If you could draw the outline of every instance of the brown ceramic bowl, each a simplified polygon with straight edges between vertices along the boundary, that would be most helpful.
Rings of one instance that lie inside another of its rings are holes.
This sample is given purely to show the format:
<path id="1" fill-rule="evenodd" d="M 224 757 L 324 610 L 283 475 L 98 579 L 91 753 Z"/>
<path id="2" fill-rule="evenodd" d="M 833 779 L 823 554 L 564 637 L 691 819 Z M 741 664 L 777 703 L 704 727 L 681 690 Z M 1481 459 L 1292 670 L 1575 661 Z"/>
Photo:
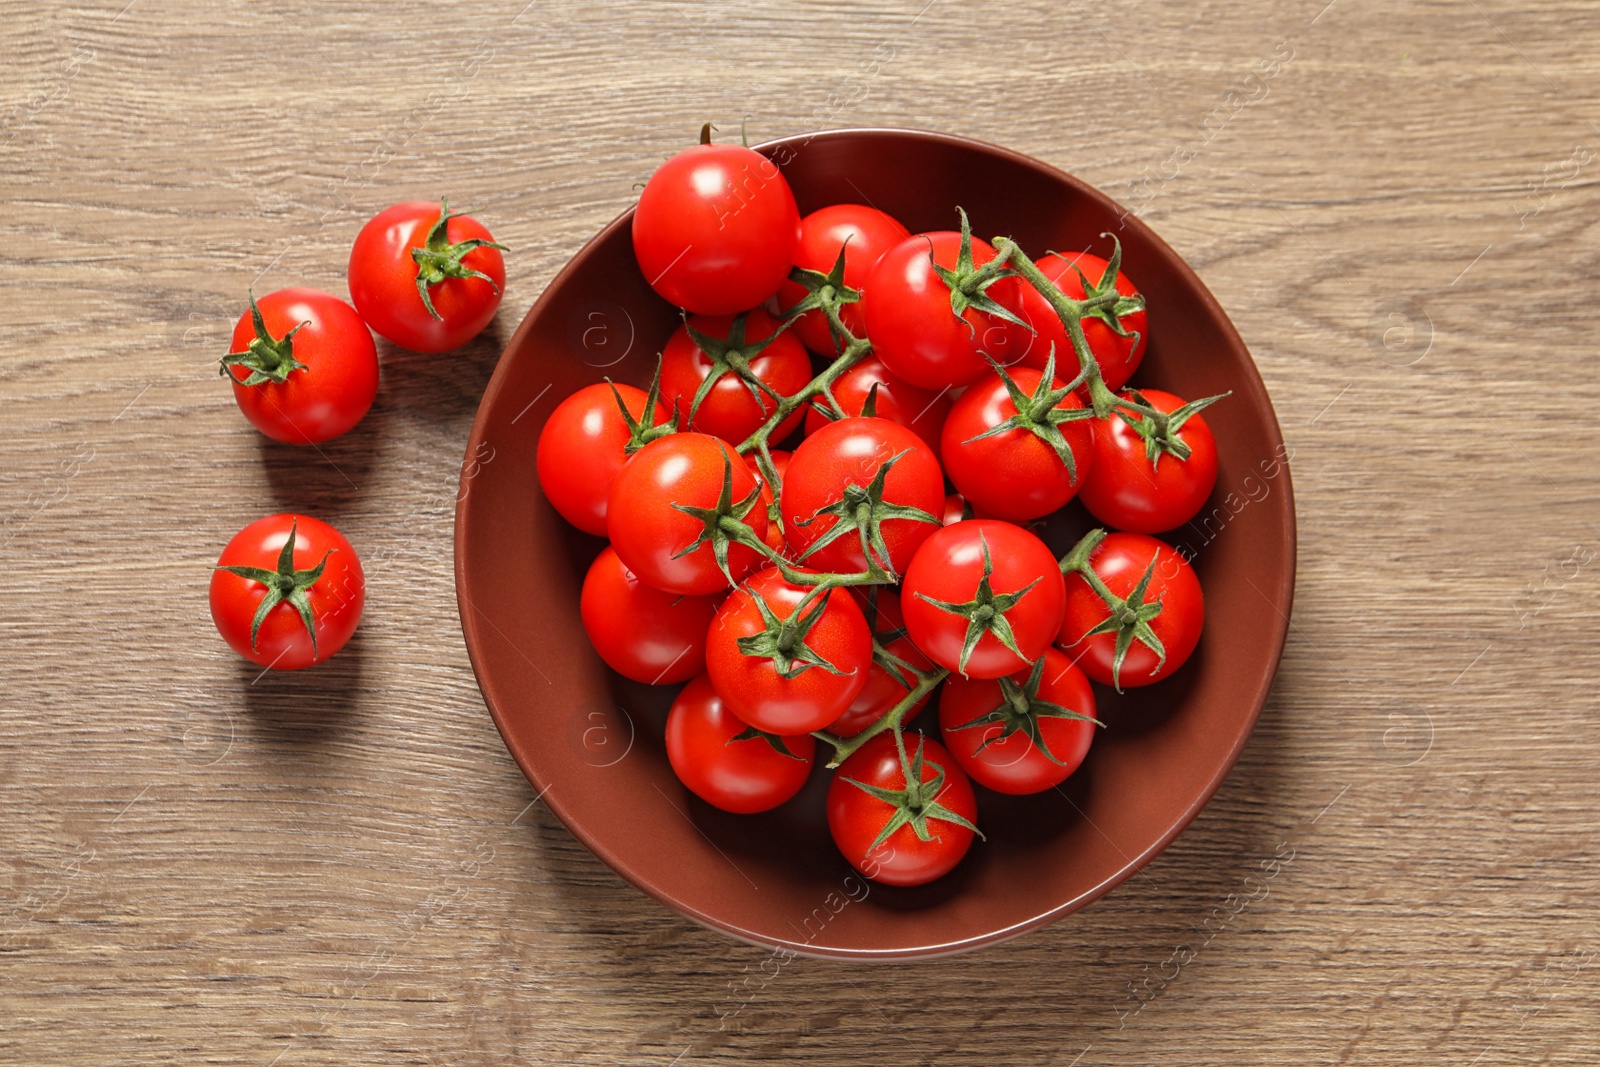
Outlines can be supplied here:
<path id="1" fill-rule="evenodd" d="M 510 751 L 545 803 L 588 848 L 636 886 L 694 919 L 746 941 L 809 955 L 882 960 L 947 954 L 991 944 L 1055 921 L 1108 892 L 1160 852 L 1197 815 L 1233 765 L 1267 697 L 1285 640 L 1295 567 L 1295 523 L 1282 437 L 1258 372 L 1231 323 L 1193 271 L 1156 235 L 1101 193 L 1045 164 L 988 144 L 933 133 L 869 129 L 826 132 L 760 146 L 779 161 L 804 213 L 837 202 L 868 202 L 896 215 L 913 231 L 954 228 L 957 203 L 969 212 L 976 235 L 1012 235 L 1029 254 L 1109 247 L 1103 231 L 1120 235 L 1126 269 L 1148 299 L 1150 343 L 1136 382 L 1193 398 L 1232 389 L 1233 397 L 1206 411 L 1222 456 L 1217 492 L 1201 519 L 1166 538 L 1193 551 L 1206 596 L 1206 630 L 1192 660 L 1168 681 L 1121 696 L 1098 688 L 1103 729 L 1082 768 L 1059 790 L 1017 799 L 979 790 L 980 823 L 987 835 L 950 876 L 917 890 L 869 885 L 836 853 L 823 818 L 826 773 L 819 769 L 799 797 L 772 813 L 738 817 L 711 808 L 678 784 L 664 754 L 663 724 L 675 687 L 656 689 L 623 681 L 603 665 L 585 639 L 577 608 L 583 574 L 602 542 L 571 530 L 542 497 L 535 475 L 535 442 L 552 407 L 575 389 L 606 376 L 643 385 L 679 316 L 647 286 L 632 256 L 629 211 L 604 228 L 552 281 L 514 334 L 483 397 L 469 441 L 456 526 L 456 585 L 466 644 L 486 701 Z M 1075 504 L 1051 524 L 1046 538 L 1061 552 L 1089 522 Z"/>

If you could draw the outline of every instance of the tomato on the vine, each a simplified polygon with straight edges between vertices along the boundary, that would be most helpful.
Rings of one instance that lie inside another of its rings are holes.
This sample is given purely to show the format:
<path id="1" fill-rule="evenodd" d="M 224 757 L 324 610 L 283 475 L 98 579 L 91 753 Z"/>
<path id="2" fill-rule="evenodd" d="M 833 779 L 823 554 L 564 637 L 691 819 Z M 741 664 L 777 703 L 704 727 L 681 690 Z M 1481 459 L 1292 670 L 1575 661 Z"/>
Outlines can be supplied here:
<path id="1" fill-rule="evenodd" d="M 1073 573 L 1067 577 L 1066 607 L 1056 642 L 1092 680 L 1120 688 L 1147 685 L 1170 676 L 1188 660 L 1199 641 L 1204 622 L 1204 605 L 1201 586 L 1190 564 L 1174 548 L 1144 534 L 1112 533 L 1095 542 L 1092 533 L 1086 563 L 1104 589 L 1116 602 L 1116 612 L 1085 574 Z M 1118 648 L 1122 633 L 1129 635 L 1120 654 Z"/>
<path id="2" fill-rule="evenodd" d="M 608 503 L 607 525 L 612 544 L 624 566 L 647 584 L 672 593 L 703 595 L 718 593 L 763 563 L 766 557 L 728 532 L 728 520 L 742 521 L 757 540 L 765 537 L 769 519 L 759 506 L 761 489 L 745 462 L 726 441 L 708 435 L 686 432 L 669 434 L 642 447 L 615 477 Z"/>
<path id="3" fill-rule="evenodd" d="M 937 453 L 940 446 L 942 428 L 952 405 L 946 391 L 934 391 L 912 385 L 891 373 L 877 358 L 869 356 L 845 371 L 831 386 L 831 392 L 844 417 L 861 416 L 866 409 L 868 398 L 872 397 L 873 415 L 912 429 Z M 805 432 L 810 436 L 839 417 L 838 413 L 830 410 L 826 400 L 819 398 L 808 408 L 805 418 Z"/>
<path id="4" fill-rule="evenodd" d="M 1009 522 L 978 518 L 941 527 L 923 542 L 904 575 L 901 605 L 910 638 L 934 663 L 971 678 L 995 678 L 1016 672 L 1041 657 L 1061 628 L 1066 589 L 1056 558 L 1040 538 Z"/>
<path id="5" fill-rule="evenodd" d="M 801 219 L 801 234 L 793 265 L 829 279 L 843 249 L 844 261 L 839 283 L 860 293 L 881 255 L 910 236 L 908 229 L 892 216 L 875 208 L 858 204 L 835 204 L 813 212 Z M 809 350 L 831 358 L 838 350 L 828 320 L 820 307 L 802 312 L 792 327 Z M 786 312 L 806 298 L 811 290 L 796 281 L 786 279 L 777 290 L 778 307 Z M 843 304 L 838 315 L 849 333 L 859 338 L 866 334 L 860 301 Z"/>
<path id="6" fill-rule="evenodd" d="M 328 293 L 308 288 L 290 288 L 270 293 L 252 303 L 234 327 L 230 352 L 221 359 L 222 369 L 231 377 L 235 398 L 243 414 L 268 437 L 288 443 L 315 444 L 337 437 L 355 426 L 369 410 L 377 393 L 379 370 L 375 344 L 365 323 L 351 306 Z"/>
<path id="7" fill-rule="evenodd" d="M 736 446 L 761 426 L 778 406 L 768 390 L 785 397 L 800 391 L 812 378 L 811 361 L 803 345 L 762 309 L 756 309 L 739 316 L 694 316 L 678 327 L 664 347 L 661 366 L 662 400 L 690 430 L 717 436 Z M 771 441 L 780 441 L 797 427 L 804 415 L 798 409 L 770 434 Z"/>
<path id="8" fill-rule="evenodd" d="M 934 666 L 913 644 L 906 633 L 898 594 L 885 586 L 852 587 L 869 627 L 875 646 L 866 684 L 847 710 L 827 728 L 838 737 L 847 738 L 858 734 L 890 711 L 917 686 L 917 678 L 907 667 L 926 672 Z M 907 725 L 926 707 L 931 696 L 930 690 L 905 712 L 900 722 Z"/>
<path id="9" fill-rule="evenodd" d="M 636 257 L 646 281 L 666 300 L 695 314 L 729 315 L 754 307 L 773 295 L 789 273 L 800 238 L 801 220 L 792 192 L 776 164 L 756 151 L 735 145 L 703 143 L 678 153 L 659 166 L 644 187 L 632 219 L 632 238 Z"/>
<path id="10" fill-rule="evenodd" d="M 1006 365 L 1018 360 L 1032 338 L 1030 331 L 1015 322 L 1021 308 L 1024 283 L 1014 276 L 978 277 L 975 273 L 998 254 L 989 243 L 952 230 L 915 234 L 884 254 L 869 277 L 861 302 L 873 352 L 893 374 L 912 384 L 934 390 L 967 384 L 980 378 L 989 368 L 986 356 Z"/>
<path id="11" fill-rule="evenodd" d="M 349 260 L 348 280 L 352 301 L 363 319 L 376 332 L 405 349 L 433 354 L 455 348 L 472 339 L 489 324 L 500 304 L 505 283 L 504 246 L 495 243 L 488 229 L 470 215 L 449 212 L 448 202 L 410 201 L 389 207 L 369 220 L 357 235 Z"/>
<path id="12" fill-rule="evenodd" d="M 622 563 L 610 545 L 601 552 L 587 571 L 580 598 L 580 612 L 586 635 L 601 658 L 610 668 L 633 680 L 650 684 L 671 684 L 685 681 L 704 670 L 706 634 L 717 607 L 716 597 L 680 595 L 659 590 L 640 581 Z"/>
<path id="13" fill-rule="evenodd" d="M 1106 419 L 1094 421 L 1094 459 L 1080 497 L 1092 516 L 1124 532 L 1155 533 L 1176 528 L 1194 517 L 1213 491 L 1218 473 L 1218 457 L 1213 433 L 1198 411 L 1219 397 L 1212 397 L 1189 404 L 1171 393 L 1150 389 L 1123 391 L 1122 397 L 1142 401 L 1170 418 L 1164 434 L 1154 420 L 1119 409 Z"/>
<path id="14" fill-rule="evenodd" d="M 614 481 L 633 451 L 669 430 L 666 413 L 645 391 L 625 384 L 597 383 L 583 387 L 563 400 L 550 415 L 541 431 L 535 455 L 538 480 L 548 500 L 566 520 L 586 532 L 603 536 L 607 533 L 608 502 Z"/>
<path id="15" fill-rule="evenodd" d="M 882 418 L 848 418 L 824 426 L 797 447 L 783 481 L 780 503 L 786 536 L 797 560 L 824 572 L 853 573 L 869 570 L 868 550 L 874 566 L 893 574 L 901 574 L 920 544 L 939 526 L 944 501 L 943 478 L 933 451 L 912 431 Z"/>
<path id="16" fill-rule="evenodd" d="M 333 526 L 306 515 L 276 514 L 251 522 L 230 540 L 219 557 L 210 582 L 209 599 L 212 618 L 220 634 L 236 651 L 257 665 L 283 670 L 297 670 L 327 659 L 344 647 L 358 626 L 364 604 L 364 573 L 351 544 Z"/>
<path id="17" fill-rule="evenodd" d="M 872 659 L 872 637 L 860 608 L 845 587 L 822 588 L 789 583 L 776 567 L 761 570 L 740 584 L 718 609 L 707 634 L 706 671 L 728 708 L 746 723 L 766 732 L 782 735 L 803 734 L 826 727 L 847 710 L 865 686 Z"/>
<path id="18" fill-rule="evenodd" d="M 669 710 L 665 734 L 667 755 L 674 772 L 687 788 L 711 805 L 740 815 L 767 811 L 794 796 L 803 786 L 814 762 L 815 740 L 808 735 L 780 737 L 755 730 L 729 712 L 706 675 L 701 674 L 684 687 Z"/>
<path id="19" fill-rule="evenodd" d="M 1117 391 L 1130 379 L 1142 360 L 1148 336 L 1146 311 L 1141 307 L 1118 316 L 1106 309 L 1081 318 L 1080 322 L 1088 348 L 1108 389 Z M 1021 361 L 1026 365 L 1041 369 L 1054 350 L 1059 376 L 1070 381 L 1078 374 L 1078 360 L 1059 315 L 1032 285 L 1023 285 L 1023 319 L 1036 330 Z M 1124 297 L 1140 296 L 1134 284 L 1119 270 L 1114 279 L 1106 278 L 1109 261 L 1092 253 L 1082 252 L 1073 255 L 1047 254 L 1035 262 L 1042 273 L 1068 297 L 1079 301 L 1089 295 L 1084 280 L 1098 293 L 1113 288 Z M 1126 336 L 1118 334 L 1114 321 Z"/>
<path id="20" fill-rule="evenodd" d="M 1094 458 L 1090 412 L 1058 376 L 1046 380 L 1042 372 L 1021 366 L 1008 373 L 1003 369 L 970 387 L 955 403 L 942 431 L 941 458 L 953 485 L 968 502 L 988 515 L 1013 521 L 1028 521 L 1055 512 L 1079 492 Z"/>
<path id="21" fill-rule="evenodd" d="M 939 716 L 944 742 L 960 766 L 975 781 L 1000 793 L 1031 794 L 1053 787 L 1072 775 L 1088 753 L 1096 724 L 1094 694 L 1084 673 L 1058 650 L 1051 648 L 1030 668 L 996 680 L 948 678 L 941 693 Z"/>
<path id="22" fill-rule="evenodd" d="M 830 783 L 826 802 L 830 833 L 845 859 L 867 877 L 887 885 L 910 886 L 925 884 L 951 871 L 966 854 L 976 833 L 976 798 L 969 780 L 951 755 L 937 741 L 914 733 L 905 736 L 888 731 L 871 738 L 841 764 Z"/>

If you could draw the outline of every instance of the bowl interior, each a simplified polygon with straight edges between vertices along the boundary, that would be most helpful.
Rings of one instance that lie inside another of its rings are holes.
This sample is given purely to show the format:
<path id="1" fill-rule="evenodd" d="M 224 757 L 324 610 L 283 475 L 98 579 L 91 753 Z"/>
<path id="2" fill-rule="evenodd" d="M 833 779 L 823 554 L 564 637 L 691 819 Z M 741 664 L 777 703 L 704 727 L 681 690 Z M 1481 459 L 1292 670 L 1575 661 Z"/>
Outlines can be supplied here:
<path id="1" fill-rule="evenodd" d="M 1286 634 L 1294 570 L 1294 509 L 1281 436 L 1265 390 L 1241 340 L 1204 286 L 1158 237 L 1095 190 L 1036 161 L 974 141 L 908 131 L 858 130 L 818 134 L 760 146 L 778 160 L 803 212 L 845 201 L 870 203 L 900 218 L 912 231 L 956 228 L 955 204 L 968 210 L 976 236 L 1012 235 L 1029 254 L 1088 249 L 1107 255 L 1111 231 L 1124 243 L 1124 268 L 1149 299 L 1149 347 L 1136 381 L 1190 398 L 1231 390 L 1233 396 L 1206 411 L 1222 456 L 1216 493 L 1196 522 L 1166 537 L 1192 554 L 1206 593 L 1206 631 L 1192 660 L 1169 681 L 1120 696 L 1097 687 L 1102 730 L 1082 768 L 1058 790 L 1014 799 L 979 789 L 980 824 L 987 835 L 953 874 L 928 887 L 899 889 L 872 884 L 853 872 L 832 847 L 822 811 L 827 775 L 819 770 L 797 800 L 765 816 L 733 816 L 704 804 L 678 784 L 665 758 L 662 724 L 676 687 L 636 686 L 609 672 L 588 645 L 577 612 L 582 576 L 602 542 L 571 530 L 542 497 L 535 475 L 534 444 L 551 409 L 573 390 L 606 377 L 644 385 L 678 314 L 651 291 L 633 259 L 627 213 L 607 227 L 552 282 L 515 333 L 485 394 L 470 439 L 455 534 L 458 595 L 466 641 L 484 696 L 510 750 L 544 800 L 578 838 L 630 881 L 674 908 L 739 938 L 813 955 L 876 958 L 942 954 L 990 943 L 1054 920 L 1101 895 L 1147 862 L 1191 820 L 1232 766 L 1266 698 Z M 1046 539 L 1061 552 L 1090 522 L 1075 504 L 1050 524 Z"/>

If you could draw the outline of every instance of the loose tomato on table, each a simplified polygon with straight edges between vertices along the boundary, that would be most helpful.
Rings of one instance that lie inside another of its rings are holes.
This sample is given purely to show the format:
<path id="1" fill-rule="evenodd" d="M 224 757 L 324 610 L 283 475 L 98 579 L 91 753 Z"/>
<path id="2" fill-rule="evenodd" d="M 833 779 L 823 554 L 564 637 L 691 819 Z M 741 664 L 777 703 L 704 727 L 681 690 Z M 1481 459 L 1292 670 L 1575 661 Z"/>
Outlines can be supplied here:
<path id="1" fill-rule="evenodd" d="M 801 234 L 792 265 L 815 275 L 811 280 L 837 292 L 846 289 L 862 291 L 872 270 L 883 254 L 910 236 L 906 227 L 887 213 L 861 204 L 834 204 L 815 211 L 801 219 Z M 801 312 L 792 327 L 808 349 L 829 358 L 839 351 L 828 320 L 822 308 L 813 306 Z M 798 282 L 785 279 L 777 293 L 778 307 L 787 315 L 811 296 L 812 290 Z M 865 325 L 859 300 L 842 305 L 838 313 L 846 329 L 857 338 L 865 336 Z"/>
<path id="2" fill-rule="evenodd" d="M 244 415 L 269 438 L 293 444 L 318 444 L 347 432 L 365 416 L 376 396 L 379 373 L 376 349 L 369 330 L 354 308 L 330 294 L 310 288 L 289 288 L 250 299 L 250 310 L 240 317 L 233 331 L 230 352 L 221 359 L 222 371 L 231 377 L 235 398 Z"/>
<path id="3" fill-rule="evenodd" d="M 929 883 L 951 871 L 966 854 L 976 833 L 977 804 L 972 786 L 952 756 L 937 741 L 920 735 L 885 732 L 870 739 L 840 765 L 828 787 L 827 814 L 831 835 L 846 860 L 867 877 L 888 885 L 911 886 Z"/>
<path id="4" fill-rule="evenodd" d="M 917 684 L 917 676 L 906 668 L 929 671 L 934 666 L 907 637 L 898 593 L 884 586 L 852 587 L 870 629 L 873 642 L 873 653 L 866 684 L 847 710 L 827 727 L 829 732 L 840 738 L 851 738 L 876 722 L 908 696 Z M 932 695 L 931 689 L 904 713 L 901 724 L 909 724 L 926 707 Z"/>
<path id="5" fill-rule="evenodd" d="M 949 678 L 941 693 L 939 716 L 944 742 L 961 768 L 976 782 L 1003 794 L 1031 794 L 1053 787 L 1072 775 L 1088 753 L 1097 724 L 1093 692 L 1083 672 L 1058 650 L 1051 648 L 1031 668 L 994 680 Z"/>
<path id="6" fill-rule="evenodd" d="M 805 433 L 811 435 L 838 418 L 864 415 L 870 397 L 875 417 L 886 419 L 913 430 L 937 453 L 940 446 L 942 428 L 952 405 L 946 390 L 934 391 L 911 385 L 894 375 L 875 357 L 868 357 L 845 371 L 830 387 L 840 411 L 831 411 L 826 401 L 820 398 L 808 408 L 805 418 Z"/>
<path id="7" fill-rule="evenodd" d="M 1215 439 L 1200 411 L 1222 397 L 1215 396 L 1189 403 L 1166 391 L 1129 389 L 1120 396 L 1142 402 L 1168 418 L 1160 420 L 1120 409 L 1093 424 L 1093 462 L 1081 491 L 1081 501 L 1097 519 L 1121 531 L 1150 534 L 1173 529 L 1192 519 L 1213 491 L 1219 469 Z"/>
<path id="8" fill-rule="evenodd" d="M 711 434 L 738 445 L 765 422 L 778 406 L 768 390 L 785 397 L 800 391 L 812 378 L 811 361 L 803 345 L 762 309 L 735 316 L 692 316 L 674 332 L 663 350 L 661 369 L 662 400 L 689 430 Z M 797 410 L 769 435 L 771 441 L 780 441 L 799 425 L 804 414 Z"/>
<path id="9" fill-rule="evenodd" d="M 885 253 L 871 273 L 861 300 L 867 333 L 875 354 L 893 374 L 914 385 L 935 391 L 976 381 L 989 369 L 985 356 L 1006 365 L 1020 358 L 1032 335 L 1019 319 L 1024 282 L 1003 272 L 992 277 L 977 273 L 998 254 L 987 242 L 972 238 L 963 213 L 963 232 L 939 231 L 914 235 Z"/>
<path id="10" fill-rule="evenodd" d="M 686 681 L 704 670 L 706 634 L 717 607 L 716 597 L 679 595 L 658 590 L 640 581 L 621 562 L 613 548 L 607 546 L 587 571 L 580 598 L 580 612 L 586 635 L 604 662 L 626 678 L 650 684 L 671 684 Z"/>
<path id="11" fill-rule="evenodd" d="M 791 583 L 774 567 L 760 571 L 741 583 L 718 609 L 707 634 L 706 661 L 708 676 L 729 709 L 747 724 L 767 732 L 783 735 L 801 734 L 825 728 L 846 711 L 865 686 L 872 659 L 872 637 L 861 610 L 845 587 L 822 588 Z"/>
<path id="12" fill-rule="evenodd" d="M 855 573 L 868 570 L 868 551 L 875 566 L 891 574 L 901 574 L 920 544 L 939 527 L 944 498 L 943 478 L 932 450 L 912 430 L 880 418 L 849 418 L 823 426 L 796 449 L 783 482 L 780 504 L 786 536 L 797 560 L 820 571 Z"/>
<path id="13" fill-rule="evenodd" d="M 792 797 L 803 787 L 814 761 L 815 740 L 808 735 L 784 737 L 762 733 L 737 718 L 727 708 L 706 675 L 701 674 L 684 687 L 669 710 L 665 734 L 668 761 L 681 782 L 699 797 L 717 808 L 739 814 L 750 814 L 770 810 Z"/>
<path id="14" fill-rule="evenodd" d="M 1094 531 L 1067 556 L 1064 566 L 1070 570 L 1078 559 L 1094 577 L 1074 571 L 1067 576 L 1066 606 L 1056 644 L 1094 681 L 1121 688 L 1148 685 L 1170 676 L 1188 660 L 1198 643 L 1204 623 L 1204 603 L 1200 583 L 1190 564 L 1173 548 L 1147 535 Z"/>
<path id="15" fill-rule="evenodd" d="M 1020 522 L 1039 518 L 1058 510 L 1077 494 L 1094 460 L 1091 412 L 1058 377 L 1022 366 L 1010 372 L 997 367 L 992 376 L 971 386 L 955 403 L 943 429 L 940 455 L 949 478 L 966 501 L 990 516 Z"/>
<path id="16" fill-rule="evenodd" d="M 505 283 L 504 246 L 496 243 L 487 228 L 472 216 L 449 211 L 448 202 L 410 201 L 389 207 L 368 221 L 357 235 L 348 265 L 348 283 L 355 309 L 375 332 L 406 349 L 431 354 L 455 348 L 472 339 L 489 324 L 500 304 Z"/>
<path id="17" fill-rule="evenodd" d="M 1066 589 L 1056 558 L 1040 538 L 1007 521 L 974 519 L 939 528 L 922 543 L 905 574 L 900 601 L 910 638 L 930 660 L 954 672 L 973 678 L 994 678 L 1014 673 L 1041 657 L 1061 628 Z"/>
<path id="18" fill-rule="evenodd" d="M 1115 308 L 1097 310 L 1079 320 L 1086 342 L 1107 388 L 1114 392 L 1122 388 L 1141 364 L 1148 339 L 1147 313 L 1141 304 L 1133 306 L 1141 295 L 1132 282 L 1120 271 L 1110 274 L 1111 262 L 1091 253 L 1083 252 L 1072 255 L 1048 254 L 1035 261 L 1041 272 L 1069 298 L 1080 300 L 1114 290 L 1125 299 L 1121 313 Z M 1042 368 L 1053 351 L 1061 378 L 1071 381 L 1079 371 L 1077 356 L 1058 313 L 1032 285 L 1023 285 L 1022 318 L 1036 331 L 1021 360 L 1024 365 Z M 1113 255 L 1120 265 L 1120 249 Z"/>
<path id="19" fill-rule="evenodd" d="M 650 442 L 673 431 L 666 412 L 646 391 L 625 384 L 597 383 L 581 388 L 566 398 L 552 412 L 541 431 L 535 456 L 539 483 L 549 501 L 566 520 L 587 533 L 606 536 L 609 499 L 614 480 L 632 454 Z"/>
<path id="20" fill-rule="evenodd" d="M 800 238 L 801 220 L 791 189 L 776 165 L 758 152 L 740 146 L 709 143 L 709 127 L 702 131 L 702 143 L 678 153 L 659 166 L 643 188 L 632 221 L 632 239 L 637 261 L 647 282 L 666 300 L 695 314 L 730 315 L 757 306 L 773 295 L 789 273 Z"/>
<path id="21" fill-rule="evenodd" d="M 209 591 L 210 610 L 217 629 L 229 645 L 252 663 L 281 670 L 298 670 L 331 657 L 346 645 L 359 623 L 364 605 L 364 573 L 351 544 L 334 527 L 309 516 L 285 513 L 264 517 L 244 527 L 226 544 L 213 571 Z"/>
<path id="22" fill-rule="evenodd" d="M 640 449 L 616 476 L 607 505 L 607 530 L 620 561 L 634 574 L 653 587 L 673 593 L 703 596 L 718 593 L 762 564 L 765 558 L 760 551 L 739 540 L 737 527 L 730 533 L 730 524 L 741 522 L 757 540 L 766 537 L 768 519 L 760 503 L 760 487 L 745 462 L 726 441 L 708 435 L 684 432 L 661 437 Z"/>

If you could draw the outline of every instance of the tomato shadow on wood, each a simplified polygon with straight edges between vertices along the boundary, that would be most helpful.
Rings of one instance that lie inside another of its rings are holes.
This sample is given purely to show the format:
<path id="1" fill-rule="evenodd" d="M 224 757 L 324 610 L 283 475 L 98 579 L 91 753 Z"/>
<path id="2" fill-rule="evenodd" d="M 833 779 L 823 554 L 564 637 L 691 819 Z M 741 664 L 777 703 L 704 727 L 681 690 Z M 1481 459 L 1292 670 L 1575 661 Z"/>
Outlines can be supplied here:
<path id="1" fill-rule="evenodd" d="M 503 311 L 476 337 L 460 347 L 439 354 L 415 353 L 379 337 L 380 387 L 373 413 L 415 413 L 428 422 L 444 424 L 462 433 L 462 445 L 502 351 L 508 334 L 502 325 Z"/>
<path id="2" fill-rule="evenodd" d="M 344 648 L 325 661 L 299 671 L 273 671 L 245 662 L 237 675 L 251 726 L 260 739 L 300 750 L 319 748 L 344 737 L 356 722 L 354 710 L 363 686 L 365 638 L 359 627 Z"/>

